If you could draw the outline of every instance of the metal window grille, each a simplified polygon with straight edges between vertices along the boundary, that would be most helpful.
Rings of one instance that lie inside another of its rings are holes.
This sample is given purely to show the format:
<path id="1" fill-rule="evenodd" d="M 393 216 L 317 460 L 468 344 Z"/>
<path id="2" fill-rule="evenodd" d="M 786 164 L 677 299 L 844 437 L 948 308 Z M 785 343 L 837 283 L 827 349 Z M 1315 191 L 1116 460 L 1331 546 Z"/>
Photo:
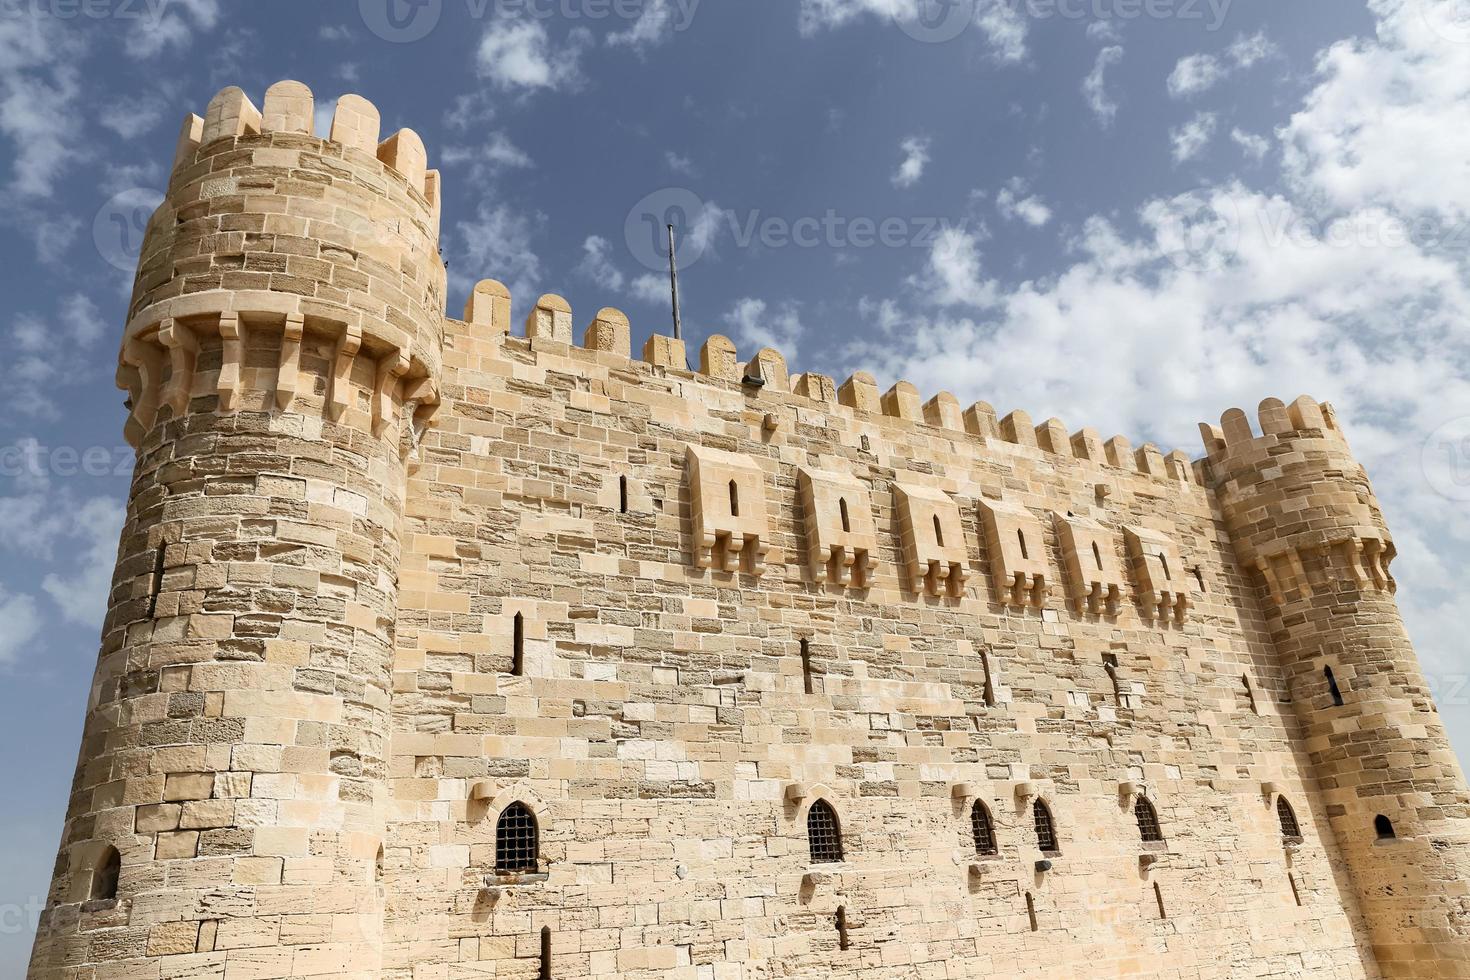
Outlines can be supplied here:
<path id="1" fill-rule="evenodd" d="M 534 815 L 523 803 L 515 802 L 505 809 L 499 818 L 496 831 L 496 864 L 495 869 L 497 873 L 533 873 L 537 871 L 538 830 Z"/>
<path id="2" fill-rule="evenodd" d="M 1302 835 L 1299 823 L 1292 807 L 1285 798 L 1278 798 L 1277 810 L 1283 837 L 1288 838 L 1300 838 Z"/>
<path id="3" fill-rule="evenodd" d="M 990 814 L 982 803 L 976 802 L 973 807 L 971 816 L 973 837 L 976 853 L 981 856 L 992 856 L 998 854 L 998 849 L 993 825 Z"/>
<path id="4" fill-rule="evenodd" d="M 810 854 L 812 863 L 835 863 L 844 860 L 839 827 L 835 812 L 825 800 L 816 800 L 808 811 L 807 820 Z"/>
<path id="5" fill-rule="evenodd" d="M 1040 851 L 1049 853 L 1059 851 L 1055 828 L 1051 812 L 1043 802 L 1037 801 L 1033 808 L 1035 829 Z"/>
<path id="6" fill-rule="evenodd" d="M 1135 802 L 1134 810 L 1142 840 L 1146 843 L 1156 843 L 1164 841 L 1164 837 L 1156 809 L 1146 798 L 1139 796 Z"/>

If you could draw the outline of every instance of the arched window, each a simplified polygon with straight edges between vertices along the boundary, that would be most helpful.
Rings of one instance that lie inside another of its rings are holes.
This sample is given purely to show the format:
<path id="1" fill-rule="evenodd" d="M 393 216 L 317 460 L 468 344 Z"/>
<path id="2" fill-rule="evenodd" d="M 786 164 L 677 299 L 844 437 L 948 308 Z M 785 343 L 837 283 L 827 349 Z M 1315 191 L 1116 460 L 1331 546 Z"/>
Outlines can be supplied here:
<path id="1" fill-rule="evenodd" d="M 1334 672 L 1330 666 L 1324 667 L 1324 676 L 1332 698 L 1334 706 L 1343 706 L 1345 702 L 1343 695 L 1335 678 Z"/>
<path id="2" fill-rule="evenodd" d="M 810 859 L 813 864 L 824 863 L 837 863 L 843 861 L 843 851 L 838 820 L 834 809 L 826 800 L 818 799 L 809 808 L 807 816 L 807 830 L 809 841 Z"/>
<path id="3" fill-rule="evenodd" d="M 91 900 L 115 900 L 118 895 L 121 867 L 120 852 L 115 848 L 108 845 L 93 872 L 90 893 Z"/>
<path id="4" fill-rule="evenodd" d="M 1043 800 L 1037 799 L 1033 806 L 1033 814 L 1035 830 L 1039 848 L 1043 853 L 1052 854 L 1059 853 L 1059 847 L 1052 813 Z"/>
<path id="5" fill-rule="evenodd" d="M 737 482 L 733 480 L 729 484 L 730 510 L 731 516 L 736 517 L 740 516 L 738 489 Z"/>
<path id="6" fill-rule="evenodd" d="M 982 802 L 976 801 L 973 805 L 971 814 L 972 834 L 977 856 L 993 856 L 998 854 L 998 847 L 993 824 L 990 813 Z"/>
<path id="7" fill-rule="evenodd" d="M 1390 818 L 1384 815 L 1378 815 L 1374 820 L 1376 834 L 1379 840 L 1394 840 L 1397 836 L 1393 823 Z"/>
<path id="8" fill-rule="evenodd" d="M 503 874 L 535 873 L 538 869 L 537 859 L 539 836 L 536 818 L 530 809 L 522 803 L 514 802 L 501 813 L 496 826 L 496 872 Z"/>
<path id="9" fill-rule="evenodd" d="M 1277 812 L 1283 837 L 1289 840 L 1300 839 L 1302 835 L 1299 823 L 1293 808 L 1287 799 L 1283 796 L 1278 798 L 1277 807 Z"/>
<path id="10" fill-rule="evenodd" d="M 1150 801 L 1140 794 L 1135 800 L 1134 811 L 1142 841 L 1146 843 L 1159 843 L 1165 840 L 1156 809 Z"/>

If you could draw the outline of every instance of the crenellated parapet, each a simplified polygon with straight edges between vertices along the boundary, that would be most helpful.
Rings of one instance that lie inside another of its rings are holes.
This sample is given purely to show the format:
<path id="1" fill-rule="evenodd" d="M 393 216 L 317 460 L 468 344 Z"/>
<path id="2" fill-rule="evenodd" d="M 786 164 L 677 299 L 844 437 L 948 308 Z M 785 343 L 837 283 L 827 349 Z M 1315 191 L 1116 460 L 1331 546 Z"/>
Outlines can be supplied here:
<path id="1" fill-rule="evenodd" d="M 1013 447 L 1020 452 L 1054 456 L 1097 467 L 1100 481 L 1134 476 L 1153 480 L 1185 492 L 1200 490 L 1201 484 L 1190 456 L 1180 449 L 1166 454 L 1151 443 L 1136 448 L 1122 435 L 1104 440 L 1094 428 L 1084 428 L 1070 434 L 1066 425 L 1055 417 L 1036 425 L 1027 412 L 1018 409 L 1000 418 L 989 402 L 976 402 L 966 407 L 950 392 L 939 392 L 926 400 L 915 386 L 903 380 L 882 391 L 874 375 L 859 370 L 840 383 L 825 374 L 792 372 L 781 352 L 765 347 L 743 361 L 733 340 L 721 334 L 711 335 L 692 357 L 681 339 L 652 333 L 640 349 L 639 359 L 653 369 L 690 373 L 709 382 L 742 385 L 749 391 L 789 394 L 808 399 L 827 410 L 845 410 L 883 425 L 909 425 L 936 429 L 984 446 Z M 604 307 L 583 330 L 580 342 L 575 341 L 572 309 L 562 296 L 550 294 L 538 298 L 527 316 L 525 338 L 573 345 L 617 358 L 632 359 L 633 346 L 628 317 L 619 310 Z M 511 292 L 497 280 L 483 280 L 474 287 L 464 312 L 464 323 L 493 337 L 511 333 Z"/>
<path id="2" fill-rule="evenodd" d="M 380 141 L 380 114 L 372 104 L 354 94 L 338 98 L 328 137 L 313 134 L 313 93 L 298 81 L 271 85 L 259 110 L 240 88 L 225 88 L 211 100 L 204 114 L 186 117 L 165 200 L 149 223 L 119 360 L 118 383 L 130 393 L 127 439 L 138 446 L 163 413 L 176 418 L 201 397 L 216 411 L 306 411 L 383 436 L 402 415 L 411 446 L 437 404 L 443 341 L 444 268 L 438 254 L 440 187 L 419 136 L 405 128 Z"/>
<path id="3" fill-rule="evenodd" d="M 1364 470 L 1353 456 L 1331 405 L 1303 396 L 1288 405 L 1272 397 L 1258 407 L 1259 435 L 1243 409 L 1225 411 L 1219 426 L 1200 424 L 1207 455 L 1205 467 L 1228 515 L 1237 518 L 1236 547 L 1245 566 L 1259 572 L 1273 601 L 1284 604 L 1289 596 L 1308 596 L 1349 585 L 1362 590 L 1394 591 L 1396 587 L 1388 568 L 1396 552 Z"/>

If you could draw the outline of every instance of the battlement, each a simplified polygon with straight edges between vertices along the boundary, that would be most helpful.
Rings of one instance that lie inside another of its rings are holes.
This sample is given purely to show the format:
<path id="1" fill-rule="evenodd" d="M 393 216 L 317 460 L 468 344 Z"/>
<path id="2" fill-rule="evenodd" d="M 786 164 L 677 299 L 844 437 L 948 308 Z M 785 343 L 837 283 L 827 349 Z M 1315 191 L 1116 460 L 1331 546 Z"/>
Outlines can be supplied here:
<path id="1" fill-rule="evenodd" d="M 735 342 L 722 334 L 711 335 L 699 349 L 697 369 L 691 365 L 684 341 L 653 333 L 644 343 L 640 360 L 653 367 L 687 372 L 716 382 L 742 384 L 752 389 L 793 394 L 829 407 L 841 407 L 889 424 L 927 426 L 978 439 L 982 445 L 1007 445 L 1086 462 L 1103 469 L 1154 479 L 1181 488 L 1200 488 L 1203 482 L 1188 454 L 1179 449 L 1166 454 L 1150 442 L 1136 449 L 1120 434 L 1104 441 L 1096 429 L 1085 427 L 1073 433 L 1056 417 L 1035 425 L 1028 413 L 1018 409 L 1002 417 L 984 400 L 963 408 L 955 395 L 943 390 L 925 401 L 915 385 L 900 380 L 883 393 L 871 373 L 857 371 L 839 385 L 830 376 L 814 373 L 791 373 L 781 352 L 767 346 L 741 361 Z M 473 329 L 488 330 L 493 335 L 510 335 L 512 297 L 507 287 L 497 280 L 483 280 L 475 286 L 465 306 L 463 321 Z M 523 337 L 573 345 L 573 315 L 569 302 L 557 294 L 540 296 L 527 317 Z M 603 308 L 585 329 L 579 346 L 583 349 L 625 359 L 633 359 L 628 316 L 615 308 Z"/>
<path id="2" fill-rule="evenodd" d="M 1277 444 L 1282 436 L 1295 433 L 1310 433 L 1338 441 L 1346 451 L 1347 444 L 1331 404 L 1303 395 L 1289 405 L 1276 398 L 1267 398 L 1260 403 L 1257 412 L 1261 434 L 1256 435 L 1246 411 L 1233 407 L 1223 414 L 1219 426 L 1203 423 L 1199 425 L 1208 460 L 1223 476 L 1231 461 L 1265 451 Z"/>
<path id="3" fill-rule="evenodd" d="M 209 102 L 203 117 L 192 114 L 185 116 L 173 164 L 175 176 L 199 160 L 201 151 L 217 141 L 272 133 L 295 134 L 314 138 L 315 103 L 312 91 L 300 81 L 282 80 L 267 88 L 262 108 L 257 108 L 244 91 L 234 85 L 220 90 Z M 371 102 L 355 94 L 344 94 L 337 100 L 328 134 L 321 142 L 334 144 L 349 153 L 370 155 L 399 177 L 437 213 L 440 206 L 440 176 L 438 170 L 429 170 L 426 147 L 417 133 L 404 127 L 380 142 L 381 113 Z"/>

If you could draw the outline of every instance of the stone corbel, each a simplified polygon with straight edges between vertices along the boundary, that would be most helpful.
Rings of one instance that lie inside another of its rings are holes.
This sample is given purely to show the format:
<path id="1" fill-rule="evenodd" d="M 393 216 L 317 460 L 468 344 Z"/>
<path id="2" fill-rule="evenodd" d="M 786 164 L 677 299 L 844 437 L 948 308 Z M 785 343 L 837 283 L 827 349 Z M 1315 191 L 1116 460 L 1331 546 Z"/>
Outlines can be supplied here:
<path id="1" fill-rule="evenodd" d="M 338 343 L 334 359 L 332 388 L 327 407 L 328 416 L 334 421 L 338 421 L 348 406 L 351 394 L 350 377 L 352 366 L 361 346 L 361 327 L 356 324 L 348 324 Z"/>
<path id="2" fill-rule="evenodd" d="M 132 339 L 124 344 L 123 361 L 136 370 L 137 385 L 133 393 L 133 406 L 131 416 L 124 429 L 135 448 L 155 422 L 161 386 L 163 353 L 161 348 L 147 341 Z"/>
<path id="3" fill-rule="evenodd" d="M 277 407 L 283 411 L 289 409 L 297 393 L 299 380 L 300 355 L 304 329 L 304 316 L 300 313 L 289 313 L 286 318 L 282 336 L 275 396 Z"/>
<path id="4" fill-rule="evenodd" d="M 218 378 L 217 387 L 219 410 L 227 412 L 237 410 L 242 381 L 241 376 L 244 344 L 243 329 L 237 313 L 229 312 L 220 314 L 219 329 L 222 342 L 222 358 Z"/>
<path id="5" fill-rule="evenodd" d="M 399 350 L 391 352 L 378 362 L 376 382 L 373 400 L 373 418 L 372 427 L 374 436 L 381 437 L 393 418 L 393 403 L 398 381 L 409 371 L 410 359 L 406 352 Z"/>
<path id="6" fill-rule="evenodd" d="M 171 407 L 176 418 L 188 408 L 198 351 L 198 341 L 192 331 L 181 325 L 173 318 L 168 318 L 163 321 L 159 331 L 159 340 L 169 352 L 171 361 L 171 373 L 167 389 L 162 400 Z"/>

